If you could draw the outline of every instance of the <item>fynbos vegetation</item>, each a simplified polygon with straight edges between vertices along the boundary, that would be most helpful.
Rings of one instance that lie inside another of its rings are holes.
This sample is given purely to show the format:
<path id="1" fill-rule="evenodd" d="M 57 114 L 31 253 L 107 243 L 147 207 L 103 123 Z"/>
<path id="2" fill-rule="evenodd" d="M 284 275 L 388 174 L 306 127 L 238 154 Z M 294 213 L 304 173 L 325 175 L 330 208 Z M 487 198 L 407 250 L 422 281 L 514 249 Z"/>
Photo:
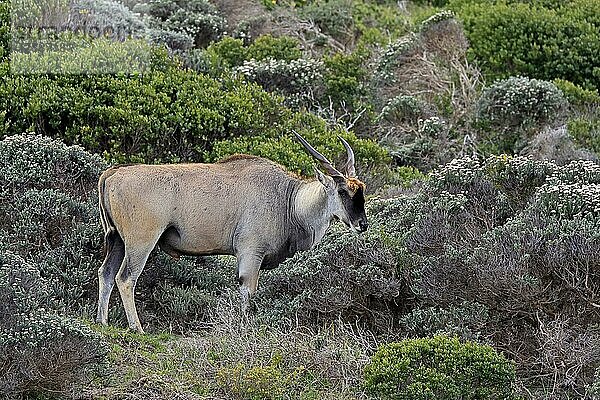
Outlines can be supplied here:
<path id="1" fill-rule="evenodd" d="M 14 398 L 359 399 L 595 399 L 600 395 L 600 103 L 597 58 L 600 35 L 598 1 L 495 1 L 247 0 L 59 1 L 0 3 L 0 397 Z M 92 322 L 97 306 L 98 274 L 104 255 L 96 186 L 101 172 L 116 163 L 214 162 L 239 152 L 265 157 L 306 178 L 314 174 L 313 161 L 293 136 L 295 130 L 340 167 L 347 159 L 339 135 L 355 149 L 357 174 L 366 181 L 369 229 L 360 236 L 335 223 L 319 244 L 260 274 L 260 286 L 246 314 L 240 308 L 235 259 L 225 256 L 172 258 L 155 249 L 135 289 L 138 312 L 149 334 L 128 333 L 126 316 L 115 294 L 108 312 L 112 327 L 100 327 Z"/>

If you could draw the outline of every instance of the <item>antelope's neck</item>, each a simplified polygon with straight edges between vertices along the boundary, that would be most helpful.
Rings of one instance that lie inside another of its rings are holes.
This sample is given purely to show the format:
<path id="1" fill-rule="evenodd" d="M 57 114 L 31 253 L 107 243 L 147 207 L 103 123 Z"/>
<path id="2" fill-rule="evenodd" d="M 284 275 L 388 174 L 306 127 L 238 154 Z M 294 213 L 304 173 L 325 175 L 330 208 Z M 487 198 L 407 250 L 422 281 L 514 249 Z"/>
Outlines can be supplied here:
<path id="1" fill-rule="evenodd" d="M 311 247 L 322 239 L 326 232 L 333 218 L 328 206 L 328 200 L 327 195 L 323 186 L 320 182 L 316 181 L 302 183 L 298 189 L 294 205 L 296 217 L 301 225 L 309 230 L 313 235 Z"/>

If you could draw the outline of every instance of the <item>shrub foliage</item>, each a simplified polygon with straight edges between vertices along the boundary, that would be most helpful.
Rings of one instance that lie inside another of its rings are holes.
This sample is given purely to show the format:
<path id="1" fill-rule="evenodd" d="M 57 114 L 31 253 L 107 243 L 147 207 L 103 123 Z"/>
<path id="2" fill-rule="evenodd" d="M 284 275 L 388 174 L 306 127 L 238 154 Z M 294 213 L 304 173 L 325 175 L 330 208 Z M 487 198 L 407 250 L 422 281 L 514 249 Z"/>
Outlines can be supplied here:
<path id="1" fill-rule="evenodd" d="M 370 363 L 365 368 L 365 387 L 371 393 L 382 399 L 412 399 L 416 400 L 435 399 L 445 400 L 458 399 L 517 399 L 513 389 L 515 374 L 514 364 L 488 346 L 468 342 L 462 343 L 456 338 L 452 339 L 444 336 L 438 336 L 433 338 L 413 339 L 381 346 L 373 356 Z"/>
<path id="2" fill-rule="evenodd" d="M 548 80 L 560 78 L 591 89 L 600 87 L 600 71 L 595 59 L 600 50 L 600 6 L 596 0 L 573 0 L 565 2 L 509 1 L 476 1 L 454 0 L 448 5 L 457 12 L 463 22 L 472 47 L 472 54 L 479 60 L 486 75 L 492 79 L 506 78 L 512 75 L 523 75 L 533 78 Z"/>

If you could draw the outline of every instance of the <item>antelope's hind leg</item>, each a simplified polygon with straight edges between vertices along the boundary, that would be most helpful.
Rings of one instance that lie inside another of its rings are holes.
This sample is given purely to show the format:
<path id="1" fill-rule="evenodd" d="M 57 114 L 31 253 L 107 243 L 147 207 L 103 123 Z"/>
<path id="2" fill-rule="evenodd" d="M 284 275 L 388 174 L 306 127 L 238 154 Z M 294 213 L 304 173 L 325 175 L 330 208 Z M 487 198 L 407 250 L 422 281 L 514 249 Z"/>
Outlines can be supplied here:
<path id="1" fill-rule="evenodd" d="M 135 245 L 131 245 L 125 242 L 125 256 L 121 266 L 117 274 L 116 279 L 117 286 L 119 290 L 128 321 L 129 328 L 140 333 L 144 333 L 138 315 L 135 304 L 135 300 L 134 296 L 136 283 L 143 270 L 149 255 L 156 244 L 158 236 L 153 241 Z"/>
<path id="2" fill-rule="evenodd" d="M 116 231 L 109 231 L 105 236 L 106 255 L 102 265 L 98 271 L 99 284 L 98 305 L 96 322 L 107 326 L 108 320 L 108 310 L 110 297 L 115 281 L 115 277 L 123 261 L 125 253 L 124 243 Z"/>

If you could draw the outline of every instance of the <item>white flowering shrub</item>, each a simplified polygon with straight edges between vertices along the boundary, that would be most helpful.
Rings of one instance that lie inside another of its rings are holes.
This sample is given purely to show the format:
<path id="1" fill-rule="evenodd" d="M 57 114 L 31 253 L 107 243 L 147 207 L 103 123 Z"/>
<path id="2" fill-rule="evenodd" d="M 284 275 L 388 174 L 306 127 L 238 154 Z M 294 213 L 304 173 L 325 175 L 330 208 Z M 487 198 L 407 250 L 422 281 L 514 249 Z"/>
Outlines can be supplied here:
<path id="1" fill-rule="evenodd" d="M 437 138 L 444 132 L 447 130 L 446 122 L 442 119 L 438 117 L 434 116 L 426 119 L 418 119 L 418 132 L 422 135 L 433 138 Z"/>
<path id="2" fill-rule="evenodd" d="M 148 29 L 146 32 L 146 36 L 152 44 L 163 45 L 172 50 L 176 50 L 185 51 L 191 49 L 194 45 L 194 38 L 187 33 L 161 29 Z"/>
<path id="3" fill-rule="evenodd" d="M 161 25 L 164 29 L 189 35 L 194 41 L 195 47 L 203 47 L 216 40 L 220 39 L 226 31 L 226 20 L 210 7 L 202 7 L 198 10 L 191 11 L 187 9 L 180 8 Z M 207 1 L 206 5 L 210 5 Z"/>
<path id="4" fill-rule="evenodd" d="M 600 217 L 600 184 L 570 183 L 550 183 L 542 186 L 536 194 L 535 203 L 541 210 L 561 219 L 565 219 L 582 218 L 596 220 Z"/>
<path id="5" fill-rule="evenodd" d="M 143 16 L 148 29 L 147 33 L 152 42 L 165 44 L 172 50 L 186 50 L 192 47 L 201 48 L 223 37 L 227 29 L 227 21 L 213 4 L 205 0 L 154 0 L 137 4 L 133 7 L 133 11 Z"/>
<path id="6" fill-rule="evenodd" d="M 476 180 L 480 180 L 482 178 L 484 171 L 483 165 L 479 159 L 474 157 L 465 157 L 463 158 L 455 159 L 445 165 L 430 173 L 430 180 L 427 182 L 429 189 L 435 191 L 459 185 L 464 187 L 473 184 Z"/>
<path id="7" fill-rule="evenodd" d="M 454 12 L 450 10 L 443 10 L 438 12 L 421 22 L 420 27 L 421 30 L 425 30 L 429 29 L 433 26 L 442 22 L 449 20 L 453 20 L 456 16 Z"/>
<path id="8" fill-rule="evenodd" d="M 84 31 L 92 29 L 115 40 L 123 40 L 132 37 L 143 37 L 146 27 L 139 15 L 133 12 L 125 5 L 118 1 L 106 0 L 78 0 L 71 2 L 70 10 L 69 28 L 75 31 Z"/>
<path id="9" fill-rule="evenodd" d="M 267 58 L 260 61 L 253 60 L 245 61 L 241 66 L 234 68 L 234 72 L 245 78 L 246 80 L 260 84 L 265 90 L 278 92 L 286 95 L 292 98 L 296 96 L 308 95 L 318 91 L 323 84 L 324 67 L 322 61 L 309 59 L 281 60 L 271 58 Z"/>
<path id="10" fill-rule="evenodd" d="M 589 332 L 597 308 L 587 300 L 600 296 L 600 189 L 598 164 L 578 160 L 564 166 L 527 157 L 493 156 L 486 159 L 466 158 L 456 160 L 431 173 L 407 214 L 413 216 L 413 221 L 398 247 L 406 246 L 404 252 L 412 270 L 408 280 L 410 291 L 417 296 L 414 309 L 400 318 L 405 329 L 412 334 L 447 332 L 486 339 L 502 349 L 513 349 L 514 339 L 525 346 L 518 352 L 517 359 L 526 353 L 529 360 L 522 365 L 536 385 L 561 387 L 562 395 L 581 393 L 584 387 L 592 382 L 594 369 L 600 362 L 600 353 L 596 352 Z M 487 313 L 466 313 L 463 320 L 468 324 L 465 328 L 453 319 L 464 300 L 480 304 Z M 557 318 L 563 321 L 562 332 L 548 332 L 549 327 Z M 569 348 L 581 356 L 560 357 L 560 348 Z M 509 315 L 536 315 L 534 320 L 513 318 Z M 547 361 L 549 357 L 560 360 L 564 365 L 555 370 L 556 363 Z M 554 341 L 550 351 L 547 342 L 550 338 Z"/>
<path id="11" fill-rule="evenodd" d="M 375 79 L 379 82 L 390 84 L 394 84 L 394 69 L 400 64 L 419 46 L 419 38 L 417 34 L 412 33 L 398 39 L 387 46 L 379 58 L 376 68 L 376 72 Z"/>
<path id="12" fill-rule="evenodd" d="M 492 183 L 503 193 L 507 195 L 512 202 L 519 202 L 519 206 L 523 206 L 524 202 L 530 199 L 535 190 L 544 184 L 548 176 L 558 169 L 558 166 L 552 162 L 544 160 L 535 160 L 531 157 L 501 155 L 499 156 L 491 156 L 487 158 L 484 164 L 484 168 Z"/>
<path id="13" fill-rule="evenodd" d="M 566 107 L 567 103 L 562 91 L 551 82 L 523 77 L 511 77 L 496 82 L 484 90 L 476 106 L 478 118 L 487 123 L 495 129 L 518 129 L 538 127 L 553 123 L 560 118 Z"/>
<path id="14" fill-rule="evenodd" d="M 409 122 L 414 124 L 423 113 L 426 106 L 423 101 L 416 97 L 411 95 L 398 95 L 388 100 L 386 104 L 382 109 L 377 117 L 377 122 L 385 121 L 391 123 Z"/>
<path id="15" fill-rule="evenodd" d="M 539 208 L 539 212 L 546 212 L 560 219 L 587 219 L 596 222 L 600 217 L 600 166 L 590 161 L 574 161 L 560 168 L 556 168 L 536 194 L 534 205 Z"/>
<path id="16" fill-rule="evenodd" d="M 89 191 L 90 188 L 95 186 L 101 170 L 107 166 L 100 157 L 89 153 L 79 146 L 66 146 L 61 142 L 44 136 L 29 134 L 6 137 L 0 143 L 0 194 L 9 195 L 24 192 L 29 189 L 59 189 L 85 199 L 96 197 L 95 193 Z"/>
<path id="17" fill-rule="evenodd" d="M 596 184 L 600 183 L 600 164 L 586 160 L 574 160 L 568 164 L 555 169 L 550 177 L 551 181 L 569 183 L 579 183 Z"/>

